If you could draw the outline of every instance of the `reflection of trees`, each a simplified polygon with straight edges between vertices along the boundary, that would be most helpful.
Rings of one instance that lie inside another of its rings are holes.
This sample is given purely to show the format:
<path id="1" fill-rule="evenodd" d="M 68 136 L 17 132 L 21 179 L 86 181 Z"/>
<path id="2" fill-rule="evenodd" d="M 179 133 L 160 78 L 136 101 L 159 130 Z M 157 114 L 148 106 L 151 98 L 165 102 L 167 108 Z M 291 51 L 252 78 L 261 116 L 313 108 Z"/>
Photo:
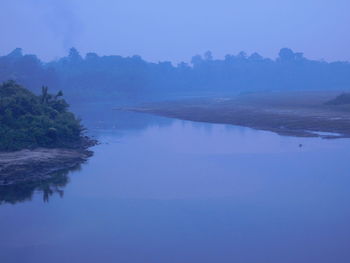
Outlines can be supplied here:
<path id="1" fill-rule="evenodd" d="M 14 204 L 31 200 L 35 192 L 42 193 L 44 202 L 48 202 L 50 197 L 56 193 L 61 197 L 65 194 L 63 189 L 70 181 L 68 176 L 69 172 L 73 171 L 80 170 L 80 165 L 78 165 L 71 169 L 53 173 L 50 177 L 46 179 L 33 181 L 11 185 L 5 186 L 0 186 L 0 205 L 7 203 Z"/>

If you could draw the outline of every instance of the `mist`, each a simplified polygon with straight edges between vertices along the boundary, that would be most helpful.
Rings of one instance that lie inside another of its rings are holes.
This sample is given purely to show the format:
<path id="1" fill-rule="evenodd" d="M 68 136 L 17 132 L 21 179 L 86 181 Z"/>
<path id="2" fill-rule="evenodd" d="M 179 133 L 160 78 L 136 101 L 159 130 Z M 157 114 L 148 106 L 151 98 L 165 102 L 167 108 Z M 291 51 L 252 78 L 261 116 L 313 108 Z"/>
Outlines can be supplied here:
<path id="1" fill-rule="evenodd" d="M 56 91 L 62 90 L 72 104 L 90 103 L 95 102 L 99 103 L 132 104 L 149 101 L 184 98 L 190 96 L 227 96 L 258 92 L 319 91 L 323 90 L 346 91 L 350 89 L 350 62 L 327 62 L 307 59 L 302 52 L 296 52 L 288 48 L 282 48 L 274 60 L 264 57 L 257 53 L 248 54 L 242 51 L 237 54 L 226 54 L 224 59 L 217 59 L 210 50 L 202 54 L 193 56 L 190 63 L 181 62 L 175 65 L 168 61 L 155 63 L 146 60 L 139 56 L 125 57 L 117 55 L 101 56 L 97 53 L 89 52 L 85 56 L 76 49 L 72 47 L 67 55 L 47 63 L 41 61 L 34 55 L 24 55 L 22 49 L 17 48 L 8 54 L 0 57 L 0 81 L 14 80 L 39 94 L 42 86 L 49 86 L 51 90 Z"/>
<path id="2" fill-rule="evenodd" d="M 349 158 L 350 154 L 350 0 L 126 0 L 0 0 L 0 263 L 37 262 L 112 263 L 345 263 L 350 262 Z"/>
<path id="3" fill-rule="evenodd" d="M 304 52 L 308 58 L 317 60 L 338 61 L 350 60 L 348 49 L 350 42 L 348 27 L 350 20 L 347 11 L 350 7 L 350 3 L 344 0 L 328 1 L 310 0 L 306 1 L 298 0 L 279 1 L 275 0 L 259 1 L 260 0 L 238 1 L 221 0 L 217 1 L 180 0 L 175 2 L 155 0 L 145 1 L 136 0 L 126 1 L 105 0 L 101 1 L 64 0 L 60 1 L 28 0 L 4 0 L 1 4 L 2 15 L 0 19 L 1 24 L 0 35 L 12 35 L 0 47 L 0 54 L 7 54 L 16 47 L 22 47 L 26 53 L 36 54 L 45 61 L 64 56 L 72 45 L 83 53 L 94 51 L 102 56 L 115 54 L 123 56 L 139 55 L 152 62 L 169 61 L 176 63 L 183 61 L 189 62 L 193 54 L 202 54 L 210 49 L 217 58 L 222 58 L 227 54 L 236 54 L 243 50 L 249 53 L 257 52 L 263 56 L 272 59 L 276 58 L 280 48 L 287 47 Z"/>

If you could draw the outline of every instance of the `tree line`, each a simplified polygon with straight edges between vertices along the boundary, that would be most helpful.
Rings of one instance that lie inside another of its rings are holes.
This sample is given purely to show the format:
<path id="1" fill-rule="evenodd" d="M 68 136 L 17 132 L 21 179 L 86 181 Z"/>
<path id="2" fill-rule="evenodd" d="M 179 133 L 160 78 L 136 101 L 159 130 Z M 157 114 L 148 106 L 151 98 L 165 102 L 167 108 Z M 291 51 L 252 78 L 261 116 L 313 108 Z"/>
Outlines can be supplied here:
<path id="1" fill-rule="evenodd" d="M 84 57 L 73 47 L 67 56 L 47 63 L 42 62 L 34 55 L 23 55 L 22 49 L 16 49 L 9 54 L 0 57 L 0 81 L 12 79 L 34 91 L 38 92 L 39 87 L 46 85 L 55 91 L 62 90 L 71 102 L 114 101 L 147 100 L 157 98 L 170 97 L 174 95 L 191 95 L 237 93 L 269 91 L 302 90 L 346 89 L 350 87 L 350 62 L 330 62 L 311 60 L 304 57 L 302 53 L 295 52 L 288 48 L 281 49 L 276 59 L 265 58 L 257 53 L 249 55 L 244 52 L 234 55 L 227 55 L 222 59 L 215 59 L 210 51 L 202 55 L 197 55 L 192 58 L 190 63 L 181 63 L 174 65 L 170 62 L 147 62 L 139 56 L 126 57 L 118 56 L 100 56 L 95 53 L 87 53 Z"/>

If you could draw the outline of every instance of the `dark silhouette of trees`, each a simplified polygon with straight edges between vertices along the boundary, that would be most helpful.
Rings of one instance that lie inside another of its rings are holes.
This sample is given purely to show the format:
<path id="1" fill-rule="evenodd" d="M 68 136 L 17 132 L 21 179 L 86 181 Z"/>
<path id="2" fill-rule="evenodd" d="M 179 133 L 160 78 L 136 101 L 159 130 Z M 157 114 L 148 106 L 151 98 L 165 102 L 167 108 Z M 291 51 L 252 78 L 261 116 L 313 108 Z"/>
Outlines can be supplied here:
<path id="1" fill-rule="evenodd" d="M 350 87 L 350 64 L 346 62 L 329 62 L 310 60 L 304 57 L 302 53 L 295 52 L 288 48 L 282 48 L 276 60 L 265 58 L 257 53 L 249 55 L 242 51 L 236 55 L 229 54 L 223 59 L 216 59 L 210 51 L 193 57 L 190 64 L 182 63 L 175 65 L 169 62 L 154 63 L 145 61 L 139 56 L 126 57 L 116 56 L 100 56 L 95 53 L 89 53 L 83 58 L 76 49 L 72 48 L 66 57 L 47 63 L 42 63 L 35 55 L 23 55 L 21 49 L 16 49 L 8 55 L 0 57 L 0 81 L 12 79 L 36 92 L 40 92 L 39 87 L 48 85 L 52 91 L 57 92 L 62 89 L 72 103 L 79 103 L 97 101 L 120 103 L 131 101 L 165 98 L 177 95 L 196 94 L 227 94 L 247 92 L 299 90 L 345 89 Z"/>
<path id="2" fill-rule="evenodd" d="M 341 94 L 335 98 L 325 103 L 327 105 L 350 105 L 350 93 L 343 93 Z"/>

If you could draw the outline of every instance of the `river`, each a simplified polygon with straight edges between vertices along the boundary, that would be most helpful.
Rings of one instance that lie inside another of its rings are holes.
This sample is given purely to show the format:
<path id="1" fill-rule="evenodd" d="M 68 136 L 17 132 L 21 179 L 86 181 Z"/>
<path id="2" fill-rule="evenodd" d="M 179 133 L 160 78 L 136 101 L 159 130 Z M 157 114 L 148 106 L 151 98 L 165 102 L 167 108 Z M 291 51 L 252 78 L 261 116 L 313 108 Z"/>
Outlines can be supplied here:
<path id="1" fill-rule="evenodd" d="M 94 148 L 95 154 L 88 162 L 75 170 L 58 176 L 56 182 L 22 189 L 13 189 L 4 195 L 8 197 L 0 206 L 0 262 L 6 263 L 19 262 L 60 262 L 88 263 L 92 262 L 151 263 L 204 263 L 208 262 L 235 263 L 311 263 L 350 263 L 350 186 L 350 172 L 349 167 L 350 139 L 325 140 L 318 138 L 303 138 L 279 136 L 274 133 L 233 126 L 176 120 L 130 113 L 105 124 L 103 117 L 88 124 L 90 130 L 102 143 Z"/>

